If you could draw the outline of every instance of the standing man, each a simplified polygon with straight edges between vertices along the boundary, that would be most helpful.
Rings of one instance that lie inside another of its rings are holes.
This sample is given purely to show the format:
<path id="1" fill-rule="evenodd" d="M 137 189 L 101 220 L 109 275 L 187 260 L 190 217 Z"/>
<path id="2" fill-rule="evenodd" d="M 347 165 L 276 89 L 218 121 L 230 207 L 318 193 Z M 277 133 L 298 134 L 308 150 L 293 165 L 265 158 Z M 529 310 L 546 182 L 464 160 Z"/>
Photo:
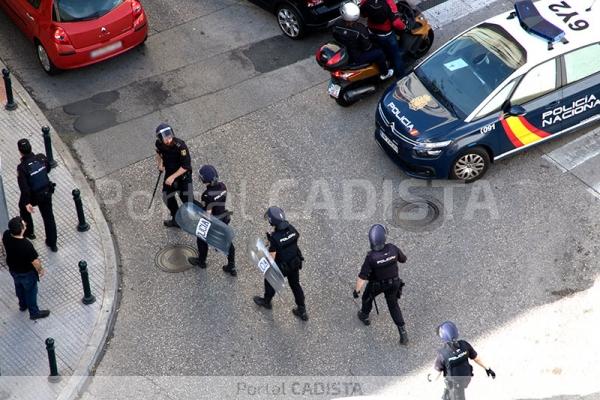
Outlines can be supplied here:
<path id="1" fill-rule="evenodd" d="M 179 227 L 175 219 L 175 216 L 179 207 L 174 194 L 178 194 L 181 201 L 185 203 L 193 201 L 193 195 L 191 158 L 186 143 L 181 139 L 175 137 L 174 132 L 171 126 L 165 123 L 161 123 L 156 129 L 156 160 L 159 171 L 165 171 L 163 187 L 163 200 L 166 204 L 171 214 L 171 218 L 163 222 L 165 227 Z"/>
<path id="2" fill-rule="evenodd" d="M 398 302 L 402 293 L 403 281 L 399 278 L 398 267 L 398 262 L 405 263 L 407 258 L 397 246 L 386 242 L 386 228 L 380 224 L 374 224 L 369 231 L 369 238 L 371 249 L 364 261 L 357 279 L 353 297 L 357 299 L 364 284 L 368 281 L 362 297 L 362 308 L 358 312 L 358 318 L 366 325 L 370 325 L 369 314 L 371 312 L 374 300 L 379 294 L 384 293 L 390 314 L 399 331 L 401 345 L 407 345 L 409 340 L 405 328 L 405 323 Z"/>
<path id="3" fill-rule="evenodd" d="M 202 193 L 200 205 L 207 213 L 221 220 L 227 225 L 231 222 L 230 213 L 225 207 L 227 195 L 227 189 L 225 184 L 219 181 L 218 173 L 215 167 L 211 165 L 203 165 L 199 171 L 199 178 L 206 186 L 206 190 Z M 188 259 L 189 263 L 202 268 L 206 268 L 206 262 L 208 251 L 208 247 L 207 243 L 199 238 L 197 238 L 198 253 L 199 257 L 192 257 Z M 232 242 L 231 244 L 227 258 L 228 263 L 222 267 L 223 271 L 235 277 L 237 273 L 235 265 L 235 248 Z"/>
<path id="4" fill-rule="evenodd" d="M 367 18 L 367 25 L 369 30 L 374 36 L 377 43 L 384 51 L 389 62 L 393 64 L 395 75 L 398 79 L 404 73 L 404 66 L 402 60 L 402 52 L 396 36 L 396 30 L 404 32 L 407 28 L 403 21 L 399 18 L 397 6 L 394 0 L 361 0 L 360 7 L 361 15 Z"/>
<path id="5" fill-rule="evenodd" d="M 297 243 L 300 235 L 296 229 L 286 220 L 285 215 L 282 209 L 278 207 L 269 207 L 265 214 L 265 218 L 274 229 L 271 234 L 267 233 L 267 237 L 269 241 L 269 253 L 281 270 L 282 274 L 287 278 L 297 306 L 291 312 L 303 321 L 308 321 L 308 316 L 306 312 L 304 292 L 300 284 L 299 273 L 302 267 L 302 263 L 304 259 Z M 264 283 L 265 288 L 264 297 L 255 296 L 253 299 L 256 304 L 267 309 L 272 309 L 271 301 L 276 291 L 265 278 Z"/>
<path id="6" fill-rule="evenodd" d="M 9 221 L 8 228 L 3 235 L 2 240 L 6 253 L 6 262 L 9 268 L 9 271 L 13 278 L 20 311 L 25 311 L 29 309 L 30 319 L 34 320 L 44 318 L 50 314 L 50 310 L 39 310 L 37 303 L 37 283 L 45 272 L 37 253 L 31 242 L 24 237 L 26 230 L 26 222 L 20 217 L 14 217 Z"/>
<path id="7" fill-rule="evenodd" d="M 450 321 L 446 321 L 437 328 L 438 335 L 444 342 L 443 347 L 439 349 L 435 363 L 434 368 L 437 372 L 436 380 L 442 373 L 445 378 L 446 385 L 442 399 L 445 400 L 465 400 L 465 390 L 469 383 L 473 374 L 473 369 L 469 362 L 469 358 L 473 360 L 485 370 L 488 377 L 495 379 L 496 375 L 492 369 L 485 366 L 485 365 L 472 346 L 466 341 L 462 340 L 458 340 L 459 334 L 456 325 Z M 429 373 L 428 380 L 431 380 Z"/>
<path id="8" fill-rule="evenodd" d="M 35 239 L 33 220 L 31 214 L 35 212 L 34 207 L 38 205 L 43 220 L 46 237 L 46 244 L 52 252 L 57 252 L 57 232 L 52 205 L 52 195 L 54 191 L 55 184 L 50 181 L 48 175 L 50 167 L 46 157 L 42 154 L 33 154 L 30 142 L 26 139 L 20 139 L 17 144 L 21 157 L 21 162 L 17 167 L 17 177 L 20 190 L 19 209 L 21 218 L 25 221 L 27 230 L 26 229 L 25 236 L 30 239 Z"/>

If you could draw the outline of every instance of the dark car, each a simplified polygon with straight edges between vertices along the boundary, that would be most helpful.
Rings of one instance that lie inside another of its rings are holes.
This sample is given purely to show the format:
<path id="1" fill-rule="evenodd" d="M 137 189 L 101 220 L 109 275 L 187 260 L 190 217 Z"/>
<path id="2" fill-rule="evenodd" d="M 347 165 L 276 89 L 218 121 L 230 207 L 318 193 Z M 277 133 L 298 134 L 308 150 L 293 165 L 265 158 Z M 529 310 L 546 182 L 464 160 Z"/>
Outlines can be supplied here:
<path id="1" fill-rule="evenodd" d="M 250 0 L 254 3 L 272 12 L 276 15 L 279 26 L 285 35 L 292 39 L 299 39 L 303 37 L 308 30 L 315 30 L 327 28 L 332 25 L 334 21 L 340 18 L 339 7 L 349 0 Z"/>

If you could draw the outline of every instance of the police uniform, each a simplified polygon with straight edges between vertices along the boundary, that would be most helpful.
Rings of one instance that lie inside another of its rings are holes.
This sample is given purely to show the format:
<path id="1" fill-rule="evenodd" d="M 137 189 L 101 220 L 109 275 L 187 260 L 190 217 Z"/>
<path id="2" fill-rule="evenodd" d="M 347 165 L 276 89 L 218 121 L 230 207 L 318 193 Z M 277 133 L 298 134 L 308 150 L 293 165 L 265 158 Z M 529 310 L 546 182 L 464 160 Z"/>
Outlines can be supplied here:
<path id="1" fill-rule="evenodd" d="M 216 218 L 221 219 L 225 224 L 229 224 L 231 220 L 230 215 L 225 206 L 227 197 L 227 190 L 226 185 L 222 182 L 218 182 L 212 185 L 208 185 L 206 189 L 201 196 L 201 202 L 200 206 L 207 211 L 211 211 L 211 215 Z M 199 238 L 197 238 L 198 253 L 200 266 L 205 266 L 208 251 L 208 247 L 207 243 Z M 223 268 L 229 273 L 231 269 L 235 269 L 235 248 L 232 242 L 227 258 L 228 264 Z"/>
<path id="2" fill-rule="evenodd" d="M 405 323 L 398 302 L 401 293 L 401 289 L 404 284 L 398 274 L 398 262 L 403 263 L 408 259 L 396 245 L 386 243 L 381 251 L 373 250 L 368 253 L 365 259 L 359 274 L 359 278 L 368 281 L 362 297 L 362 304 L 361 313 L 366 318 L 372 310 L 373 302 L 377 295 L 384 293 L 390 314 L 394 322 L 399 328 L 404 327 Z"/>
<path id="3" fill-rule="evenodd" d="M 297 243 L 300 235 L 298 231 L 288 222 L 284 222 L 281 228 L 268 235 L 269 245 L 269 252 L 276 252 L 275 262 L 280 268 L 282 273 L 287 279 L 294 296 L 295 302 L 301 312 L 305 312 L 305 299 L 303 290 L 300 284 L 299 273 L 304 259 Z M 265 288 L 264 299 L 269 303 L 274 296 L 276 291 L 265 278 L 264 282 Z"/>
<path id="4" fill-rule="evenodd" d="M 57 239 L 57 232 L 52 205 L 52 195 L 54 192 L 54 184 L 49 180 L 48 173 L 50 167 L 45 155 L 29 153 L 22 156 L 21 162 L 17 167 L 17 177 L 20 190 L 19 209 L 21 218 L 25 221 L 26 225 L 25 236 L 32 238 L 34 235 L 34 225 L 32 217 L 29 211 L 27 210 L 26 205 L 38 206 L 43 220 L 46 237 L 46 244 L 54 251 L 56 251 Z"/>
<path id="5" fill-rule="evenodd" d="M 168 186 L 163 181 L 163 197 L 170 212 L 172 218 L 174 219 L 179 207 L 175 195 L 176 192 L 179 196 L 181 201 L 185 203 L 193 201 L 193 193 L 191 168 L 191 159 L 188 148 L 185 142 L 181 139 L 174 137 L 171 145 L 166 145 L 158 138 L 155 144 L 157 153 L 162 159 L 163 165 L 165 169 L 165 180 L 180 168 L 188 170 L 176 179 L 172 185 Z"/>
<path id="6" fill-rule="evenodd" d="M 451 342 L 447 342 L 438 351 L 434 367 L 437 371 L 442 372 L 445 378 L 446 387 L 442 399 L 445 400 L 465 400 L 464 390 L 468 386 L 473 375 L 473 369 L 468 360 L 477 358 L 477 353 L 471 345 L 467 341 L 461 340 Z"/>

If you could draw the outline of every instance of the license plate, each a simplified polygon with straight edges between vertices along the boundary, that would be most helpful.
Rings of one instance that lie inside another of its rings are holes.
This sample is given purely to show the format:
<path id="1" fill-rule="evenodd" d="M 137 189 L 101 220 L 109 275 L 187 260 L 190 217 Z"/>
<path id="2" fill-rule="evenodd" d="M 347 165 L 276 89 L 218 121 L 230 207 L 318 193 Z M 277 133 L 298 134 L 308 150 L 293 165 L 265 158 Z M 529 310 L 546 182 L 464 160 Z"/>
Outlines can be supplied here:
<path id="1" fill-rule="evenodd" d="M 335 84 L 332 82 L 329 83 L 328 92 L 331 97 L 338 99 L 339 95 L 341 88 L 339 85 Z"/>
<path id="2" fill-rule="evenodd" d="M 119 49 L 122 48 L 123 45 L 121 41 L 119 41 L 93 51 L 90 54 L 92 59 L 93 58 L 97 58 Z"/>
<path id="3" fill-rule="evenodd" d="M 399 151 L 398 147 L 384 132 L 380 130 L 379 132 L 380 136 L 388 145 L 394 152 L 398 153 Z"/>

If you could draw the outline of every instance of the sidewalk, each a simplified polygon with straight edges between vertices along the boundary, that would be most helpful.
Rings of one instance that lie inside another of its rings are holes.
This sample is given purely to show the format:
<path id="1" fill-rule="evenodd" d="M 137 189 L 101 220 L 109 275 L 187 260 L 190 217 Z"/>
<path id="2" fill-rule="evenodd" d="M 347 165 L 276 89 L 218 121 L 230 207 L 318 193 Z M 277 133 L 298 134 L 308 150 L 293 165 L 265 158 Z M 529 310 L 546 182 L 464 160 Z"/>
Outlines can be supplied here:
<path id="1" fill-rule="evenodd" d="M 40 308 L 51 309 L 51 314 L 48 318 L 36 321 L 30 320 L 27 312 L 19 312 L 13 282 L 5 262 L 4 248 L 0 249 L 0 375 L 0 399 L 73 399 L 85 383 L 91 370 L 97 362 L 109 331 L 114 314 L 117 289 L 117 265 L 114 246 L 107 223 L 93 194 L 78 166 L 54 130 L 51 128 L 54 157 L 59 166 L 50 172 L 50 179 L 57 184 L 53 205 L 58 231 L 58 253 L 51 253 L 44 242 L 45 234 L 39 210 L 33 216 L 37 238 L 33 243 L 47 269 L 46 275 L 40 279 L 38 301 Z M 13 90 L 18 109 L 10 112 L 3 109 L 6 103 L 4 84 L 0 80 L 0 154 L 4 187 L 10 217 L 18 215 L 19 191 L 16 178 L 16 167 L 19 161 L 19 154 L 16 147 L 17 140 L 24 137 L 29 139 L 35 153 L 45 153 L 41 127 L 50 124 L 24 89 L 13 77 Z M 54 338 L 59 372 L 62 376 L 60 383 L 48 383 L 49 368 L 45 342 L 48 337 Z M 78 265 L 80 259 L 87 262 L 92 292 L 97 302 L 87 306 L 82 304 L 83 291 Z M 76 228 L 78 222 L 71 191 L 76 188 L 80 189 L 86 217 L 91 229 L 80 234 Z M 5 67 L 0 61 L 0 69 Z M 0 232 L 8 228 L 2 226 Z"/>

